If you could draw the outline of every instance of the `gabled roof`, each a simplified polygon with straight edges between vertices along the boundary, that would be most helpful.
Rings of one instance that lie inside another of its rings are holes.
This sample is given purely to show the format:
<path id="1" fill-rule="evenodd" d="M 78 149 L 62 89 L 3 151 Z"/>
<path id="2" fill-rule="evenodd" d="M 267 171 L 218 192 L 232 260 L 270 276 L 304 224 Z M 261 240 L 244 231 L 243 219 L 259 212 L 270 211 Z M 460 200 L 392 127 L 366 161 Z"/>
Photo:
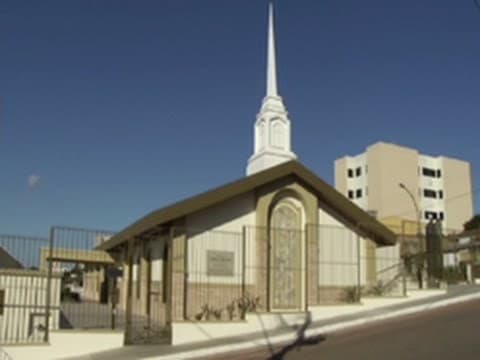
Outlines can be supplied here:
<path id="1" fill-rule="evenodd" d="M 290 161 L 279 165 L 187 199 L 155 211 L 135 222 L 96 248 L 105 250 L 116 246 L 133 237 L 141 234 L 155 227 L 172 221 L 232 198 L 279 179 L 289 176 L 294 176 L 310 187 L 313 192 L 317 195 L 320 201 L 339 214 L 351 225 L 357 227 L 361 232 L 370 237 L 379 245 L 395 245 L 397 236 L 386 227 L 353 203 L 335 189 L 297 161 Z"/>
<path id="2" fill-rule="evenodd" d="M 22 264 L 10 254 L 7 250 L 0 246 L 0 269 L 22 269 L 24 268 Z"/>

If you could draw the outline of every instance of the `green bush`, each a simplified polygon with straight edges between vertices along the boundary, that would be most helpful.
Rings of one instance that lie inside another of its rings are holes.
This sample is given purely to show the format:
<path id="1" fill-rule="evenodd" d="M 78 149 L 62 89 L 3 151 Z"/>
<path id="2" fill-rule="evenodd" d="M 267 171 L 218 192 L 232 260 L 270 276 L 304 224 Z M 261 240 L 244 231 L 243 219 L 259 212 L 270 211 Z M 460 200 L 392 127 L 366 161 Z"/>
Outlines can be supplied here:
<path id="1" fill-rule="evenodd" d="M 466 279 L 464 270 L 459 266 L 450 266 L 452 267 L 447 267 L 443 269 L 443 279 L 449 284 L 454 284 L 465 281 Z"/>

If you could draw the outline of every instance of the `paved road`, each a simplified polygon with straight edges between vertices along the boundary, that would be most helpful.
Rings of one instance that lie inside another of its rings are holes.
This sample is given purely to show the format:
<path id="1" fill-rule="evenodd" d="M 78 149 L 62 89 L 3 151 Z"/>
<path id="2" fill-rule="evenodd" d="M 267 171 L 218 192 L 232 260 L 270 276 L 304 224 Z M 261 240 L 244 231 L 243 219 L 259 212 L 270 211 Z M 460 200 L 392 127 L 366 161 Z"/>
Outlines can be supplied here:
<path id="1" fill-rule="evenodd" d="M 272 359 L 292 360 L 296 359 L 309 360 L 317 359 L 326 360 L 377 360 L 407 360 L 411 359 L 425 360 L 429 359 L 442 360 L 480 360 L 480 301 L 473 301 L 467 303 L 450 306 L 445 308 L 362 327 L 358 327 L 344 332 L 333 334 L 325 338 L 307 339 L 294 345 L 279 345 L 269 349 L 263 349 L 241 354 L 226 354 L 211 359 L 245 360 Z"/>

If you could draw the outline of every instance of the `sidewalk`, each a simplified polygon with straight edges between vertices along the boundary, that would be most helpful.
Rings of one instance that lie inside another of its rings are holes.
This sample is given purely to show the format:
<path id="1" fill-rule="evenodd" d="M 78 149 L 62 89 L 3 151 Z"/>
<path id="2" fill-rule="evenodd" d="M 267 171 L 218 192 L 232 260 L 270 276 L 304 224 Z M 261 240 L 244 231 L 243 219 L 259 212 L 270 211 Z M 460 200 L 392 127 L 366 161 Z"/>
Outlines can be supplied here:
<path id="1" fill-rule="evenodd" d="M 372 310 L 367 310 L 348 315 L 338 316 L 327 320 L 315 321 L 300 327 L 270 331 L 266 333 L 258 333 L 245 336 L 241 336 L 193 344 L 176 346 L 164 345 L 138 346 L 132 346 L 76 358 L 76 360 L 113 360 L 142 359 L 160 360 L 175 359 L 190 359 L 249 349 L 260 346 L 267 346 L 274 343 L 282 343 L 296 340 L 298 336 L 307 337 L 323 335 L 351 327 L 362 325 L 391 318 L 423 311 L 462 302 L 480 298 L 480 285 L 461 285 L 449 287 L 448 292 L 444 294 L 394 305 L 383 306 Z"/>

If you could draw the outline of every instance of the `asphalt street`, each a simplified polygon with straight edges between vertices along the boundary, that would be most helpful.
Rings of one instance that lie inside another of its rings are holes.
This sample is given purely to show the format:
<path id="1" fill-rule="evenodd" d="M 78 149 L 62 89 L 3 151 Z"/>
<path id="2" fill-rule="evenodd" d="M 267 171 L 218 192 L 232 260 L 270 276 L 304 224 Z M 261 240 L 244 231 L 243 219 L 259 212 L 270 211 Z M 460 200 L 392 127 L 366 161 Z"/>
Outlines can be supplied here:
<path id="1" fill-rule="evenodd" d="M 350 360 L 354 359 L 383 360 L 433 359 L 438 360 L 480 360 L 480 301 L 476 300 L 410 316 L 359 327 L 336 333 L 323 337 L 301 339 L 293 344 L 282 344 L 255 350 L 249 352 L 224 354 L 210 359 L 249 360 L 263 359 L 308 360 L 318 359 L 325 360 Z"/>

